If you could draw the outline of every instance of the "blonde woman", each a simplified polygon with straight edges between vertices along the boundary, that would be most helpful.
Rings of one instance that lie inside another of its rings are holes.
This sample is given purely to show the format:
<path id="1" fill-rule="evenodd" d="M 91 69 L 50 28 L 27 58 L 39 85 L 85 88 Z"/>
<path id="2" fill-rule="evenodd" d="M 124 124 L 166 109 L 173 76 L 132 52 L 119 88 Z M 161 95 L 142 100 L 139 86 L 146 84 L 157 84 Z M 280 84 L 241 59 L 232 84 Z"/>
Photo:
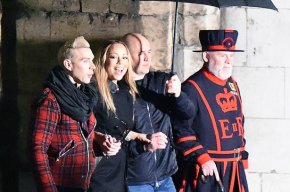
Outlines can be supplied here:
<path id="1" fill-rule="evenodd" d="M 137 91 L 135 83 L 132 76 L 132 60 L 127 46 L 122 41 L 111 41 L 102 49 L 101 53 L 96 62 L 96 70 L 95 72 L 100 99 L 94 110 L 97 121 L 97 125 L 95 129 L 96 133 L 96 141 L 101 147 L 103 152 L 106 157 L 101 159 L 96 168 L 93 174 L 91 181 L 90 191 L 117 191 L 121 192 L 127 190 L 125 179 L 126 175 L 127 147 L 128 141 L 137 139 L 144 142 L 151 142 L 147 139 L 146 134 L 138 133 L 131 131 L 134 124 L 133 105 Z"/>

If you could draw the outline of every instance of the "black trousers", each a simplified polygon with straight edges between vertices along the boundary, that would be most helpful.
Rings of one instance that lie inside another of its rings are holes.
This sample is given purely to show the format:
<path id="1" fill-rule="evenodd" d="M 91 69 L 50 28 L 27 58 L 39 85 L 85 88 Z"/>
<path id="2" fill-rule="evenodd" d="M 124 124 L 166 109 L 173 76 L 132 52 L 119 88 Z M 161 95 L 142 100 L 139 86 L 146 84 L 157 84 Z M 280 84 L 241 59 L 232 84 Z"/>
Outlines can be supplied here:
<path id="1" fill-rule="evenodd" d="M 87 190 L 80 188 L 73 188 L 61 187 L 57 187 L 58 191 L 59 192 L 86 192 Z"/>

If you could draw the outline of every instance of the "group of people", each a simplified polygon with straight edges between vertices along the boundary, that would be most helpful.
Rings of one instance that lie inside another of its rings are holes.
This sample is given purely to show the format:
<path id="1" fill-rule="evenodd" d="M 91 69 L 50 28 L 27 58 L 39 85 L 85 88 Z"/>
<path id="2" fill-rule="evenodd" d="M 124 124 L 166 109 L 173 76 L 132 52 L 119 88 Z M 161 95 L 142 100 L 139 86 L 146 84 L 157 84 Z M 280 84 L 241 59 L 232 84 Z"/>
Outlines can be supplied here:
<path id="1" fill-rule="evenodd" d="M 244 123 L 240 93 L 236 81 L 231 77 L 234 52 L 242 51 L 235 48 L 238 33 L 234 30 L 201 30 L 199 35 L 202 47 L 204 67 L 181 84 L 177 75 L 163 72 L 151 72 L 151 48 L 148 39 L 139 33 L 128 33 L 120 40 L 110 40 L 102 49 L 96 59 L 87 40 L 81 36 L 66 42 L 60 49 L 58 55 L 58 65 L 52 69 L 44 85 L 44 89 L 38 100 L 34 119 L 33 144 L 32 151 L 36 178 L 39 191 L 68 192 L 140 192 L 173 192 L 177 191 L 192 192 L 214 192 L 218 191 L 241 192 L 248 192 L 245 170 L 248 155 L 245 150 Z"/>

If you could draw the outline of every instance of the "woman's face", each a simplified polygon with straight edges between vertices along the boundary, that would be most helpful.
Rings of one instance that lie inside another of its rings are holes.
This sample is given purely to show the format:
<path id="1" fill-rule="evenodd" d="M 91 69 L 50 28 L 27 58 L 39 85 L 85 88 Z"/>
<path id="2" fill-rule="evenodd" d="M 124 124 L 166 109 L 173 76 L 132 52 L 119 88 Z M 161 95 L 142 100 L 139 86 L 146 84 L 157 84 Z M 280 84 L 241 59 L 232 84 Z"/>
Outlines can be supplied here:
<path id="1" fill-rule="evenodd" d="M 129 63 L 127 50 L 126 49 L 124 45 L 120 44 L 113 44 L 109 49 L 107 53 L 106 64 L 106 72 L 107 70 L 109 80 L 113 81 L 113 82 L 117 83 L 117 81 L 121 80 L 126 73 L 128 68 Z"/>

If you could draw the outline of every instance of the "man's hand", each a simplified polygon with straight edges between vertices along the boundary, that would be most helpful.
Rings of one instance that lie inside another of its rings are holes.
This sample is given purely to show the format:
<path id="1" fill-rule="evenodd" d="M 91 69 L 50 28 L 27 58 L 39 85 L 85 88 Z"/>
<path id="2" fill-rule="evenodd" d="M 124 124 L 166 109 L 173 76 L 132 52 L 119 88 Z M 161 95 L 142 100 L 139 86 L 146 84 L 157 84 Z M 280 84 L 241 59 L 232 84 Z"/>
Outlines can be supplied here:
<path id="1" fill-rule="evenodd" d="M 147 135 L 148 139 L 150 139 L 151 142 L 147 145 L 146 144 L 146 149 L 151 152 L 153 152 L 158 149 L 164 149 L 166 148 L 166 144 L 168 143 L 167 137 L 164 133 L 160 132 L 156 132 L 158 133 L 154 133 L 150 135 Z"/>
<path id="2" fill-rule="evenodd" d="M 214 175 L 216 179 L 216 181 L 220 181 L 220 179 L 218 171 L 215 163 L 213 162 L 215 161 L 210 160 L 208 161 L 201 166 L 202 170 L 204 176 L 210 176 L 208 175 L 212 176 Z"/>
<path id="3" fill-rule="evenodd" d="M 175 97 L 179 97 L 180 96 L 181 88 L 181 82 L 178 77 L 177 75 L 173 75 L 170 79 L 166 81 L 166 92 L 170 94 L 174 94 Z"/>

